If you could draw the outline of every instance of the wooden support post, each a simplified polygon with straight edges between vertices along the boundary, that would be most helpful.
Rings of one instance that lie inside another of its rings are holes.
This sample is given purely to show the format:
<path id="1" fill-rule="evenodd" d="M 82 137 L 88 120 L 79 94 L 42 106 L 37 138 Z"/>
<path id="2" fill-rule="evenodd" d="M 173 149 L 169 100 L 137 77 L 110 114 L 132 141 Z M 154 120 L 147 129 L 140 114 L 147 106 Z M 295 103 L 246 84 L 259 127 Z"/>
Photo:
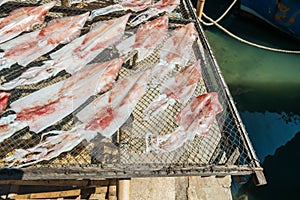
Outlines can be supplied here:
<path id="1" fill-rule="evenodd" d="M 118 184 L 118 199 L 123 200 L 129 200 L 130 198 L 130 179 L 119 179 Z"/>
<path id="2" fill-rule="evenodd" d="M 198 0 L 197 3 L 197 5 L 196 14 L 199 19 L 201 19 L 202 15 L 205 2 L 205 0 Z"/>
<path id="3" fill-rule="evenodd" d="M 227 161 L 226 162 L 227 165 L 234 165 L 234 164 L 237 160 L 239 158 L 240 154 L 238 147 L 235 148 L 235 149 L 229 157 Z"/>
<path id="4" fill-rule="evenodd" d="M 109 185 L 108 192 L 108 200 L 117 200 L 117 189 L 115 185 Z"/>

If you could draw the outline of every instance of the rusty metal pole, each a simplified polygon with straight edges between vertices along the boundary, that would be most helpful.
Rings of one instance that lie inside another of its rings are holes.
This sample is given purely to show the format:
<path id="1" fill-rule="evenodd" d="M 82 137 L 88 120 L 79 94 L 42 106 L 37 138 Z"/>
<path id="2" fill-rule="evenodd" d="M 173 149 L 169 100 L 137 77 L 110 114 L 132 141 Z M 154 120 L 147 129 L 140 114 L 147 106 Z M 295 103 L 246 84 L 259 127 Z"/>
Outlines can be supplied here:
<path id="1" fill-rule="evenodd" d="M 199 19 L 201 19 L 202 15 L 205 2 L 205 0 L 198 0 L 197 3 L 197 5 L 196 14 Z"/>

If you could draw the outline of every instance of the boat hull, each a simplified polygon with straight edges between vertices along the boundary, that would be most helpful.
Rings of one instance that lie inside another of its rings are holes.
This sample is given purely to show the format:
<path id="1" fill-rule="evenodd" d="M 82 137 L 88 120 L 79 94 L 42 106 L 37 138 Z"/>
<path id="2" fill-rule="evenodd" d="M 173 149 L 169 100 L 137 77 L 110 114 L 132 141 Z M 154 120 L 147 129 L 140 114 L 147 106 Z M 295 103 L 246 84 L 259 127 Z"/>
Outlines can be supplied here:
<path id="1" fill-rule="evenodd" d="M 265 21 L 280 30 L 298 39 L 300 39 L 300 0 L 263 0 L 265 1 L 257 0 L 240 0 L 241 4 L 240 5 L 240 9 L 257 17 Z"/>

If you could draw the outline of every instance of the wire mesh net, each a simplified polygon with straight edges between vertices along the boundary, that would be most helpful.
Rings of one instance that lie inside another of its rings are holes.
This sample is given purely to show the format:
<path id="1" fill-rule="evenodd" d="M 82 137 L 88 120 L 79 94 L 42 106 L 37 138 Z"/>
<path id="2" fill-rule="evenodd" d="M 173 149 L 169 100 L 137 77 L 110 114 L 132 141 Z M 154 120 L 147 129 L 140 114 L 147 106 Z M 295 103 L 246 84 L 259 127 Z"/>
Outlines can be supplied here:
<path id="1" fill-rule="evenodd" d="M 107 138 L 99 134 L 89 142 L 83 141 L 70 151 L 62 153 L 58 156 L 48 161 L 43 161 L 27 167 L 27 171 L 42 174 L 48 174 L 52 173 L 51 169 L 55 169 L 55 173 L 64 173 L 73 169 L 79 169 L 81 175 L 86 177 L 92 171 L 101 177 L 145 176 L 178 174 L 183 175 L 195 174 L 195 175 L 227 173 L 233 173 L 237 174 L 252 173 L 255 168 L 260 168 L 246 133 L 235 109 L 230 96 L 209 49 L 203 31 L 199 25 L 189 1 L 181 1 L 180 5 L 169 15 L 169 36 L 174 29 L 190 22 L 194 22 L 199 33 L 198 41 L 194 42 L 189 63 L 190 65 L 200 58 L 202 71 L 202 76 L 193 95 L 195 97 L 201 94 L 214 91 L 218 93 L 219 100 L 223 108 L 223 112 L 217 115 L 207 135 L 203 136 L 197 136 L 193 139 L 174 151 L 162 153 L 148 150 L 148 147 L 157 142 L 151 133 L 165 135 L 173 132 L 178 125 L 175 120 L 177 115 L 184 106 L 177 102 L 149 120 L 140 120 L 144 117 L 142 112 L 159 94 L 158 87 L 148 89 L 145 95 L 141 98 L 130 116 L 118 131 L 112 137 Z M 7 162 L 6 158 L 12 155 L 16 149 L 27 149 L 36 145 L 43 139 L 43 133 L 53 130 L 62 130 L 67 131 L 72 129 L 77 121 L 76 114 L 101 94 L 89 98 L 86 102 L 72 113 L 39 133 L 31 132 L 28 127 L 16 132 L 10 137 L 0 143 L 0 168 L 8 167 L 11 163 Z M 42 27 L 52 19 L 83 13 L 87 11 L 117 3 L 112 1 L 96 1 L 92 2 L 65 0 L 57 3 L 46 16 L 45 23 L 35 29 Z M 160 60 L 159 55 L 162 45 L 158 45 L 151 55 L 136 63 L 134 56 L 129 56 L 127 61 L 123 65 L 119 74 L 119 79 L 129 76 L 133 71 L 140 71 L 155 66 Z M 54 76 L 38 83 L 18 87 L 10 91 L 12 95 L 7 105 L 36 91 L 66 79 L 72 75 L 63 71 Z M 25 67 L 15 63 L 11 68 L 0 70 L 1 83 L 9 82 L 19 76 L 30 67 L 42 65 L 42 61 L 49 59 L 49 54 L 64 46 L 59 44 L 55 49 L 39 58 Z M 0 6 L 0 10 L 3 17 L 16 8 L 26 6 L 32 6 L 49 2 L 50 1 L 23 1 L 9 1 Z M 93 23 L 122 16 L 128 12 L 119 11 L 110 14 L 98 17 L 92 22 L 88 22 L 82 30 L 82 34 L 86 34 Z M 115 49 L 108 48 L 97 56 L 91 63 L 108 61 L 119 56 Z M 137 28 L 127 26 L 124 39 L 135 32 Z M 177 72 L 182 70 L 185 66 L 177 66 L 168 77 Z M 2 114 L 3 118 L 15 112 L 8 109 Z M 136 17 L 135 12 L 131 17 Z"/>

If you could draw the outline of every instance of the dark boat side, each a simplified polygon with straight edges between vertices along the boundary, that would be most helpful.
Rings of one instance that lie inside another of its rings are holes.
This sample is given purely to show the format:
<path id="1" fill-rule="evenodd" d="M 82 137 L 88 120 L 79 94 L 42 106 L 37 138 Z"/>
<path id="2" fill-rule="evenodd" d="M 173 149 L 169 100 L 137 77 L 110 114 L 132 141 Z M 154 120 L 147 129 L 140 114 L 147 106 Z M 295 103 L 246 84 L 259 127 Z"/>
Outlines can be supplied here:
<path id="1" fill-rule="evenodd" d="M 266 22 L 281 31 L 299 40 L 300 38 L 300 2 L 296 0 L 263 0 L 265 1 L 257 0 L 240 0 L 240 10 L 244 12 L 248 13 Z"/>

